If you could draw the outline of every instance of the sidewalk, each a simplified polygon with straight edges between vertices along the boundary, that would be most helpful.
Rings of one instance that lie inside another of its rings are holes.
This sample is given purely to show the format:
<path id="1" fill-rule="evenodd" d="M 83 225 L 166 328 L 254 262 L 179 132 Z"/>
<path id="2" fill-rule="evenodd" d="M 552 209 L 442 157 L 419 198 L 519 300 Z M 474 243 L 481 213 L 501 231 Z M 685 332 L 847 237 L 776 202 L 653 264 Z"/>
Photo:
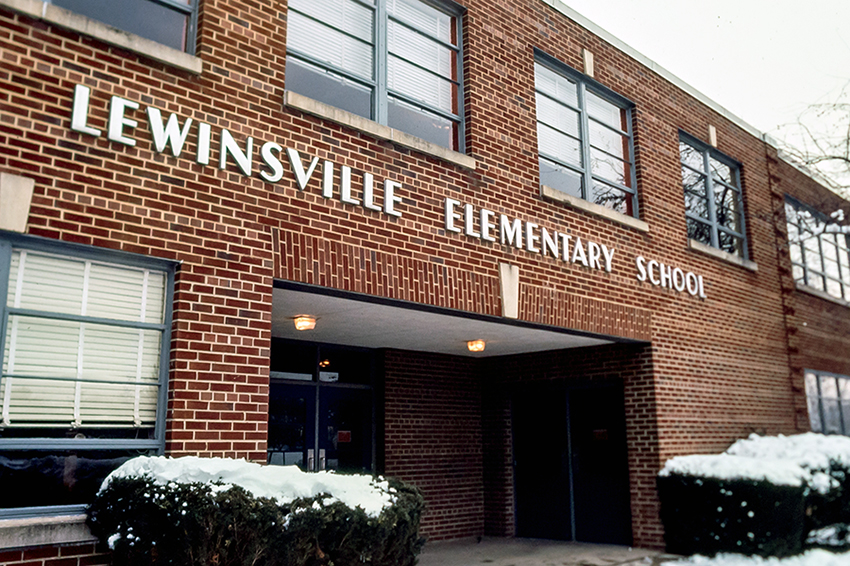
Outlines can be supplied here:
<path id="1" fill-rule="evenodd" d="M 679 557 L 654 551 L 618 546 L 519 538 L 488 538 L 478 542 L 472 540 L 426 543 L 419 560 L 419 566 L 475 566 L 479 565 L 496 566 L 656 566 Z"/>

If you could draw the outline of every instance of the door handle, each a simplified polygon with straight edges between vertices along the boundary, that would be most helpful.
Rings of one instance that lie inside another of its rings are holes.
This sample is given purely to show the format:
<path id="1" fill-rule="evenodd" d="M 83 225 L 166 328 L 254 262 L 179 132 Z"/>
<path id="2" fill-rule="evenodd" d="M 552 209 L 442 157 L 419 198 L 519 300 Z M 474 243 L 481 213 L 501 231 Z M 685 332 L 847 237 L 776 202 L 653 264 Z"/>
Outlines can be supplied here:
<path id="1" fill-rule="evenodd" d="M 324 449 L 320 449 L 319 452 L 319 470 L 322 471 L 326 469 L 326 450 Z"/>
<path id="2" fill-rule="evenodd" d="M 306 470 L 309 471 L 314 471 L 314 459 L 315 461 L 314 453 L 314 449 L 308 449 L 307 452 L 307 463 Z"/>

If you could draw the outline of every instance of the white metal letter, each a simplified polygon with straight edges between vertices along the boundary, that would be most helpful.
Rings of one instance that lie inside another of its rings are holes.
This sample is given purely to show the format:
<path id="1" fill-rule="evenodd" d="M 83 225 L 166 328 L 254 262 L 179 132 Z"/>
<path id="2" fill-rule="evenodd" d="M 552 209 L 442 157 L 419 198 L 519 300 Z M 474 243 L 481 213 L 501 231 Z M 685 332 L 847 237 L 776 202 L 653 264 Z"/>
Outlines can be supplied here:
<path id="1" fill-rule="evenodd" d="M 138 125 L 137 121 L 125 116 L 126 108 L 135 110 L 139 108 L 139 104 L 133 101 L 127 100 L 117 96 L 112 96 L 110 103 L 109 118 L 108 122 L 107 135 L 109 140 L 131 146 L 135 146 L 136 143 L 134 139 L 124 136 L 123 131 L 124 127 L 134 128 Z"/>
<path id="2" fill-rule="evenodd" d="M 277 183 L 282 179 L 283 173 L 283 167 L 278 157 L 272 152 L 282 152 L 282 147 L 276 143 L 272 142 L 266 142 L 261 148 L 261 156 L 264 162 L 271 171 L 271 175 L 264 171 L 260 171 L 260 176 L 266 181 L 270 183 Z"/>
<path id="3" fill-rule="evenodd" d="M 71 129 L 83 133 L 97 137 L 101 136 L 101 132 L 95 128 L 87 125 L 88 112 L 91 89 L 82 85 L 75 85 L 71 122 Z"/>
<path id="4" fill-rule="evenodd" d="M 163 124 L 161 113 L 159 109 L 152 107 L 148 107 L 146 111 L 150 128 L 153 138 L 155 151 L 162 153 L 165 149 L 166 145 L 171 144 L 171 152 L 174 157 L 179 157 L 193 121 L 192 118 L 187 118 L 181 131 L 179 126 L 178 119 L 176 114 L 171 114 L 165 126 Z"/>

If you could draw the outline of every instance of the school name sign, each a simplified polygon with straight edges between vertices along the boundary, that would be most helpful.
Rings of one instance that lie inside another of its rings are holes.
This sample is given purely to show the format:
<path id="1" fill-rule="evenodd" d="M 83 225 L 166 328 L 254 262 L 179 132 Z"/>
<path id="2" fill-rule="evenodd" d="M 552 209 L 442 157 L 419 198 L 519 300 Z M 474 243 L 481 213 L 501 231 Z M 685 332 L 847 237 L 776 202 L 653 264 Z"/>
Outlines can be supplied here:
<path id="1" fill-rule="evenodd" d="M 477 208 L 448 197 L 444 200 L 444 229 L 486 242 L 496 243 L 560 261 L 610 273 L 613 268 L 616 249 L 563 231 L 548 229 L 532 221 L 509 217 L 485 208 Z M 402 213 L 395 206 L 403 200 L 398 193 L 403 187 L 401 183 L 390 179 L 378 180 L 369 172 L 355 174 L 351 167 L 316 157 L 305 159 L 294 148 L 285 148 L 272 140 L 259 145 L 258 151 L 261 164 L 255 173 L 267 183 L 279 183 L 288 172 L 300 191 L 304 191 L 313 179 L 317 179 L 324 199 L 336 198 L 347 205 L 356 206 L 392 217 L 401 217 Z M 255 172 L 255 146 L 253 137 L 247 137 L 243 147 L 226 128 L 218 128 L 214 135 L 212 125 L 187 118 L 181 123 L 177 114 L 170 114 L 166 119 L 156 107 L 146 107 L 145 112 L 154 150 L 159 154 L 169 150 L 172 157 L 182 157 L 191 131 L 197 135 L 193 160 L 203 166 L 210 166 L 213 145 L 217 145 L 219 169 L 225 170 L 229 161 L 234 162 L 243 175 L 251 177 Z M 132 115 L 141 109 L 139 103 L 117 96 L 111 96 L 105 133 L 89 124 L 91 88 L 78 84 L 74 90 L 71 118 L 71 130 L 94 137 L 105 135 L 109 141 L 135 147 L 137 143 L 131 132 L 140 124 Z M 706 299 L 703 276 L 638 255 L 634 260 L 636 277 L 639 281 Z"/>

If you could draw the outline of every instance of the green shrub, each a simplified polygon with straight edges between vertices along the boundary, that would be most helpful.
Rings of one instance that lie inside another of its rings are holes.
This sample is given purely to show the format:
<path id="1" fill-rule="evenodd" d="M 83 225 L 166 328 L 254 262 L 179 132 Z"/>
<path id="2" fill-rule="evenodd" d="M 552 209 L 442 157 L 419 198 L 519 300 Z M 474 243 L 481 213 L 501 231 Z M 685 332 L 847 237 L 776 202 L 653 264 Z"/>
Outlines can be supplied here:
<path id="1" fill-rule="evenodd" d="M 93 533 L 112 548 L 114 564 L 121 566 L 173 564 L 183 566 L 344 566 L 358 564 L 370 564 L 376 566 L 413 566 L 424 541 L 417 534 L 424 503 L 418 491 L 397 481 L 389 481 L 396 499 L 376 517 L 369 516 L 361 508 L 351 509 L 327 494 L 282 505 L 271 499 L 255 497 L 241 487 L 216 484 L 171 482 L 162 486 L 147 477 L 113 478 L 88 509 L 88 521 Z"/>
<path id="2" fill-rule="evenodd" d="M 673 474 L 657 478 L 662 520 L 668 552 L 686 555 L 696 554 L 714 555 L 720 552 L 752 555 L 784 557 L 801 553 L 807 532 L 805 521 L 806 488 L 802 486 L 776 485 L 769 482 L 749 479 L 721 479 Z"/>

